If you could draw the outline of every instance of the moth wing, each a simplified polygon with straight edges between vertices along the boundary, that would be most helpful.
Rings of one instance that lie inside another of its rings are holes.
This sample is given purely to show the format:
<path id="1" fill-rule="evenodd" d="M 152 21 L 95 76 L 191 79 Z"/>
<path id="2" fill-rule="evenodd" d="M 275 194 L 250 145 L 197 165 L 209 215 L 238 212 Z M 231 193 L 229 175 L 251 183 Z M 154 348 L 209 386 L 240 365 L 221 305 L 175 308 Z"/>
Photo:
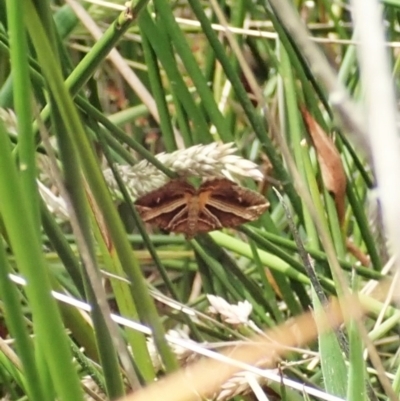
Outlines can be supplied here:
<path id="1" fill-rule="evenodd" d="M 201 185 L 198 191 L 201 197 L 201 193 L 209 193 L 205 207 L 208 211 L 218 219 L 221 227 L 234 227 L 247 222 L 255 220 L 265 212 L 269 205 L 268 201 L 260 194 L 254 191 L 244 188 L 229 180 L 224 178 L 207 181 Z"/>
<path id="2" fill-rule="evenodd" d="M 141 217 L 143 221 L 156 226 L 162 229 L 163 230 L 170 231 L 169 227 L 169 214 L 163 213 L 165 214 L 155 214 L 153 209 L 143 206 L 136 205 L 136 208 Z"/>
<path id="3" fill-rule="evenodd" d="M 144 195 L 140 197 L 136 200 L 135 205 L 150 207 L 156 207 L 161 205 L 159 204 L 169 203 L 178 199 L 183 198 L 185 194 L 192 194 L 192 195 L 196 192 L 193 186 L 181 179 L 174 179 L 159 188 Z"/>
<path id="4" fill-rule="evenodd" d="M 168 226 L 170 222 L 176 214 L 180 213 L 186 206 L 187 202 L 187 196 L 195 194 L 195 189 L 185 181 L 180 179 L 176 179 L 170 181 L 163 186 L 137 199 L 135 203 L 135 207 L 144 221 L 158 226 L 163 229 L 169 230 Z"/>

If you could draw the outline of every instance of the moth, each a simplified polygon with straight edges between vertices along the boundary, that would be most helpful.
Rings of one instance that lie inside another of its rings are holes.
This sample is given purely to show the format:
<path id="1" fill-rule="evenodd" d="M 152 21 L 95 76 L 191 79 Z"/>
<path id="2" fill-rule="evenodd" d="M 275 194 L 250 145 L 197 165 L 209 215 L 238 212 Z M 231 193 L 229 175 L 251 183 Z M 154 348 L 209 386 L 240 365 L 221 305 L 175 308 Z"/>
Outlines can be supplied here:
<path id="1" fill-rule="evenodd" d="M 154 225 L 169 232 L 182 233 L 189 239 L 200 233 L 204 233 L 226 227 L 234 227 L 247 222 L 255 220 L 265 212 L 269 205 L 266 199 L 260 194 L 251 190 L 244 188 L 225 178 L 217 178 L 206 181 L 197 189 L 183 179 L 175 179 L 170 181 L 163 186 L 137 199 L 135 205 L 144 222 Z"/>

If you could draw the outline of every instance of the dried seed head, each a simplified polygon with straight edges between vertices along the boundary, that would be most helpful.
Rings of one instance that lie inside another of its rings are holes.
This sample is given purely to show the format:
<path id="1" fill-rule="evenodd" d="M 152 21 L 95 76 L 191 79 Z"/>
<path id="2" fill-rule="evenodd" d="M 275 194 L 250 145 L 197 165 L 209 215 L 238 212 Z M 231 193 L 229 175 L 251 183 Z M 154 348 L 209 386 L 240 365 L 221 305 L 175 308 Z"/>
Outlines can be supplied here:
<path id="1" fill-rule="evenodd" d="M 232 325 L 247 324 L 249 323 L 249 317 L 252 311 L 252 304 L 246 300 L 235 305 L 233 304 L 229 304 L 227 301 L 220 297 L 209 294 L 207 297 L 210 303 L 209 311 L 215 314 L 219 314 L 222 320 L 227 323 Z"/>
<path id="2" fill-rule="evenodd" d="M 253 373 L 244 371 L 240 371 L 234 375 L 227 381 L 221 386 L 220 391 L 216 393 L 212 399 L 219 401 L 226 401 L 230 400 L 234 397 L 240 395 L 252 394 L 252 388 L 249 384 L 249 379 L 251 378 L 257 382 L 259 386 L 269 383 L 268 379 L 259 376 Z"/>
<path id="3" fill-rule="evenodd" d="M 239 156 L 233 155 L 237 150 L 233 143 L 222 144 L 218 143 L 213 143 L 206 145 L 196 145 L 186 149 L 176 151 L 172 153 L 161 153 L 154 156 L 169 169 L 181 176 L 194 176 L 207 178 L 212 177 L 226 177 L 232 180 L 236 177 L 240 176 L 253 178 L 255 180 L 262 180 L 263 176 L 256 164 Z M 162 186 L 170 179 L 145 159 L 134 166 L 120 165 L 116 167 L 132 197 L 136 198 Z M 114 178 L 111 169 L 106 169 L 104 173 L 107 182 L 111 189 L 117 189 L 117 185 Z"/>
<path id="4" fill-rule="evenodd" d="M 16 116 L 13 110 L 9 109 L 0 108 L 0 120 L 3 122 L 6 129 L 8 133 L 12 134 L 17 135 L 18 131 L 18 127 L 17 120 Z"/>

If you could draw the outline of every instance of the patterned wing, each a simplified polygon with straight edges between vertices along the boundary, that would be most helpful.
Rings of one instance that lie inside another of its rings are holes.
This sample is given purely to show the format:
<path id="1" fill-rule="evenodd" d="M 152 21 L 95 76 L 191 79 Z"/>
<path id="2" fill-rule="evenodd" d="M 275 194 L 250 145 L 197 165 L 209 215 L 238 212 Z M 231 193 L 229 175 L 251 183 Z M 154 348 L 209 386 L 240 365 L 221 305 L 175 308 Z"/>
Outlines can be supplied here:
<path id="1" fill-rule="evenodd" d="M 196 192 L 194 188 L 190 184 L 183 180 L 179 179 L 175 179 L 170 181 L 163 186 L 137 199 L 135 203 L 136 208 L 144 221 L 157 226 L 168 231 L 175 231 L 174 226 L 171 222 L 179 220 L 184 216 L 188 201 Z"/>
<path id="2" fill-rule="evenodd" d="M 216 221 L 220 227 L 214 228 L 229 227 L 234 227 L 247 222 L 255 220 L 265 212 L 269 205 L 266 199 L 260 194 L 254 191 L 241 187 L 235 183 L 227 179 L 221 178 L 204 182 L 199 189 L 199 198 L 205 197 L 208 199 L 204 203 L 204 207 L 201 216 L 206 213 L 215 217 Z"/>

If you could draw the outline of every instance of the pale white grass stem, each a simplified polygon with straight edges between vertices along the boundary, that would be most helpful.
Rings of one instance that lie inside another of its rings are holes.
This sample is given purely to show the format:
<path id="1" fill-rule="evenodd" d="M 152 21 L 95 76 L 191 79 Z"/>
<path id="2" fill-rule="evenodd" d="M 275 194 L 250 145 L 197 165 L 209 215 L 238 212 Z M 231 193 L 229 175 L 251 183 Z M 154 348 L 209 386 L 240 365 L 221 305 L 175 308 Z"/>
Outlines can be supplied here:
<path id="1" fill-rule="evenodd" d="M 352 9 L 356 32 L 358 33 L 361 43 L 357 48 L 360 66 L 362 87 L 364 91 L 365 99 L 364 119 L 367 123 L 367 130 L 378 188 L 378 194 L 381 204 L 385 229 L 391 250 L 396 257 L 396 263 L 398 267 L 398 255 L 400 248 L 400 189 L 398 185 L 398 175 L 400 171 L 400 151 L 397 124 L 396 101 L 392 81 L 389 60 L 385 44 L 382 5 L 377 1 L 352 0 Z M 380 381 L 388 397 L 392 400 L 398 399 L 384 373 L 384 368 L 379 358 L 371 354 L 371 359 L 379 374 Z"/>
<path id="2" fill-rule="evenodd" d="M 357 48 L 362 80 L 362 85 L 365 95 L 365 117 L 370 144 L 377 184 L 378 197 L 381 203 L 384 223 L 392 252 L 398 256 L 400 249 L 400 189 L 398 185 L 398 177 L 400 170 L 400 151 L 397 122 L 398 115 L 388 55 L 384 45 L 385 41 L 382 8 L 381 4 L 377 1 L 371 0 L 367 2 L 360 0 L 352 0 L 353 8 L 353 15 L 360 40 L 360 44 Z"/>

